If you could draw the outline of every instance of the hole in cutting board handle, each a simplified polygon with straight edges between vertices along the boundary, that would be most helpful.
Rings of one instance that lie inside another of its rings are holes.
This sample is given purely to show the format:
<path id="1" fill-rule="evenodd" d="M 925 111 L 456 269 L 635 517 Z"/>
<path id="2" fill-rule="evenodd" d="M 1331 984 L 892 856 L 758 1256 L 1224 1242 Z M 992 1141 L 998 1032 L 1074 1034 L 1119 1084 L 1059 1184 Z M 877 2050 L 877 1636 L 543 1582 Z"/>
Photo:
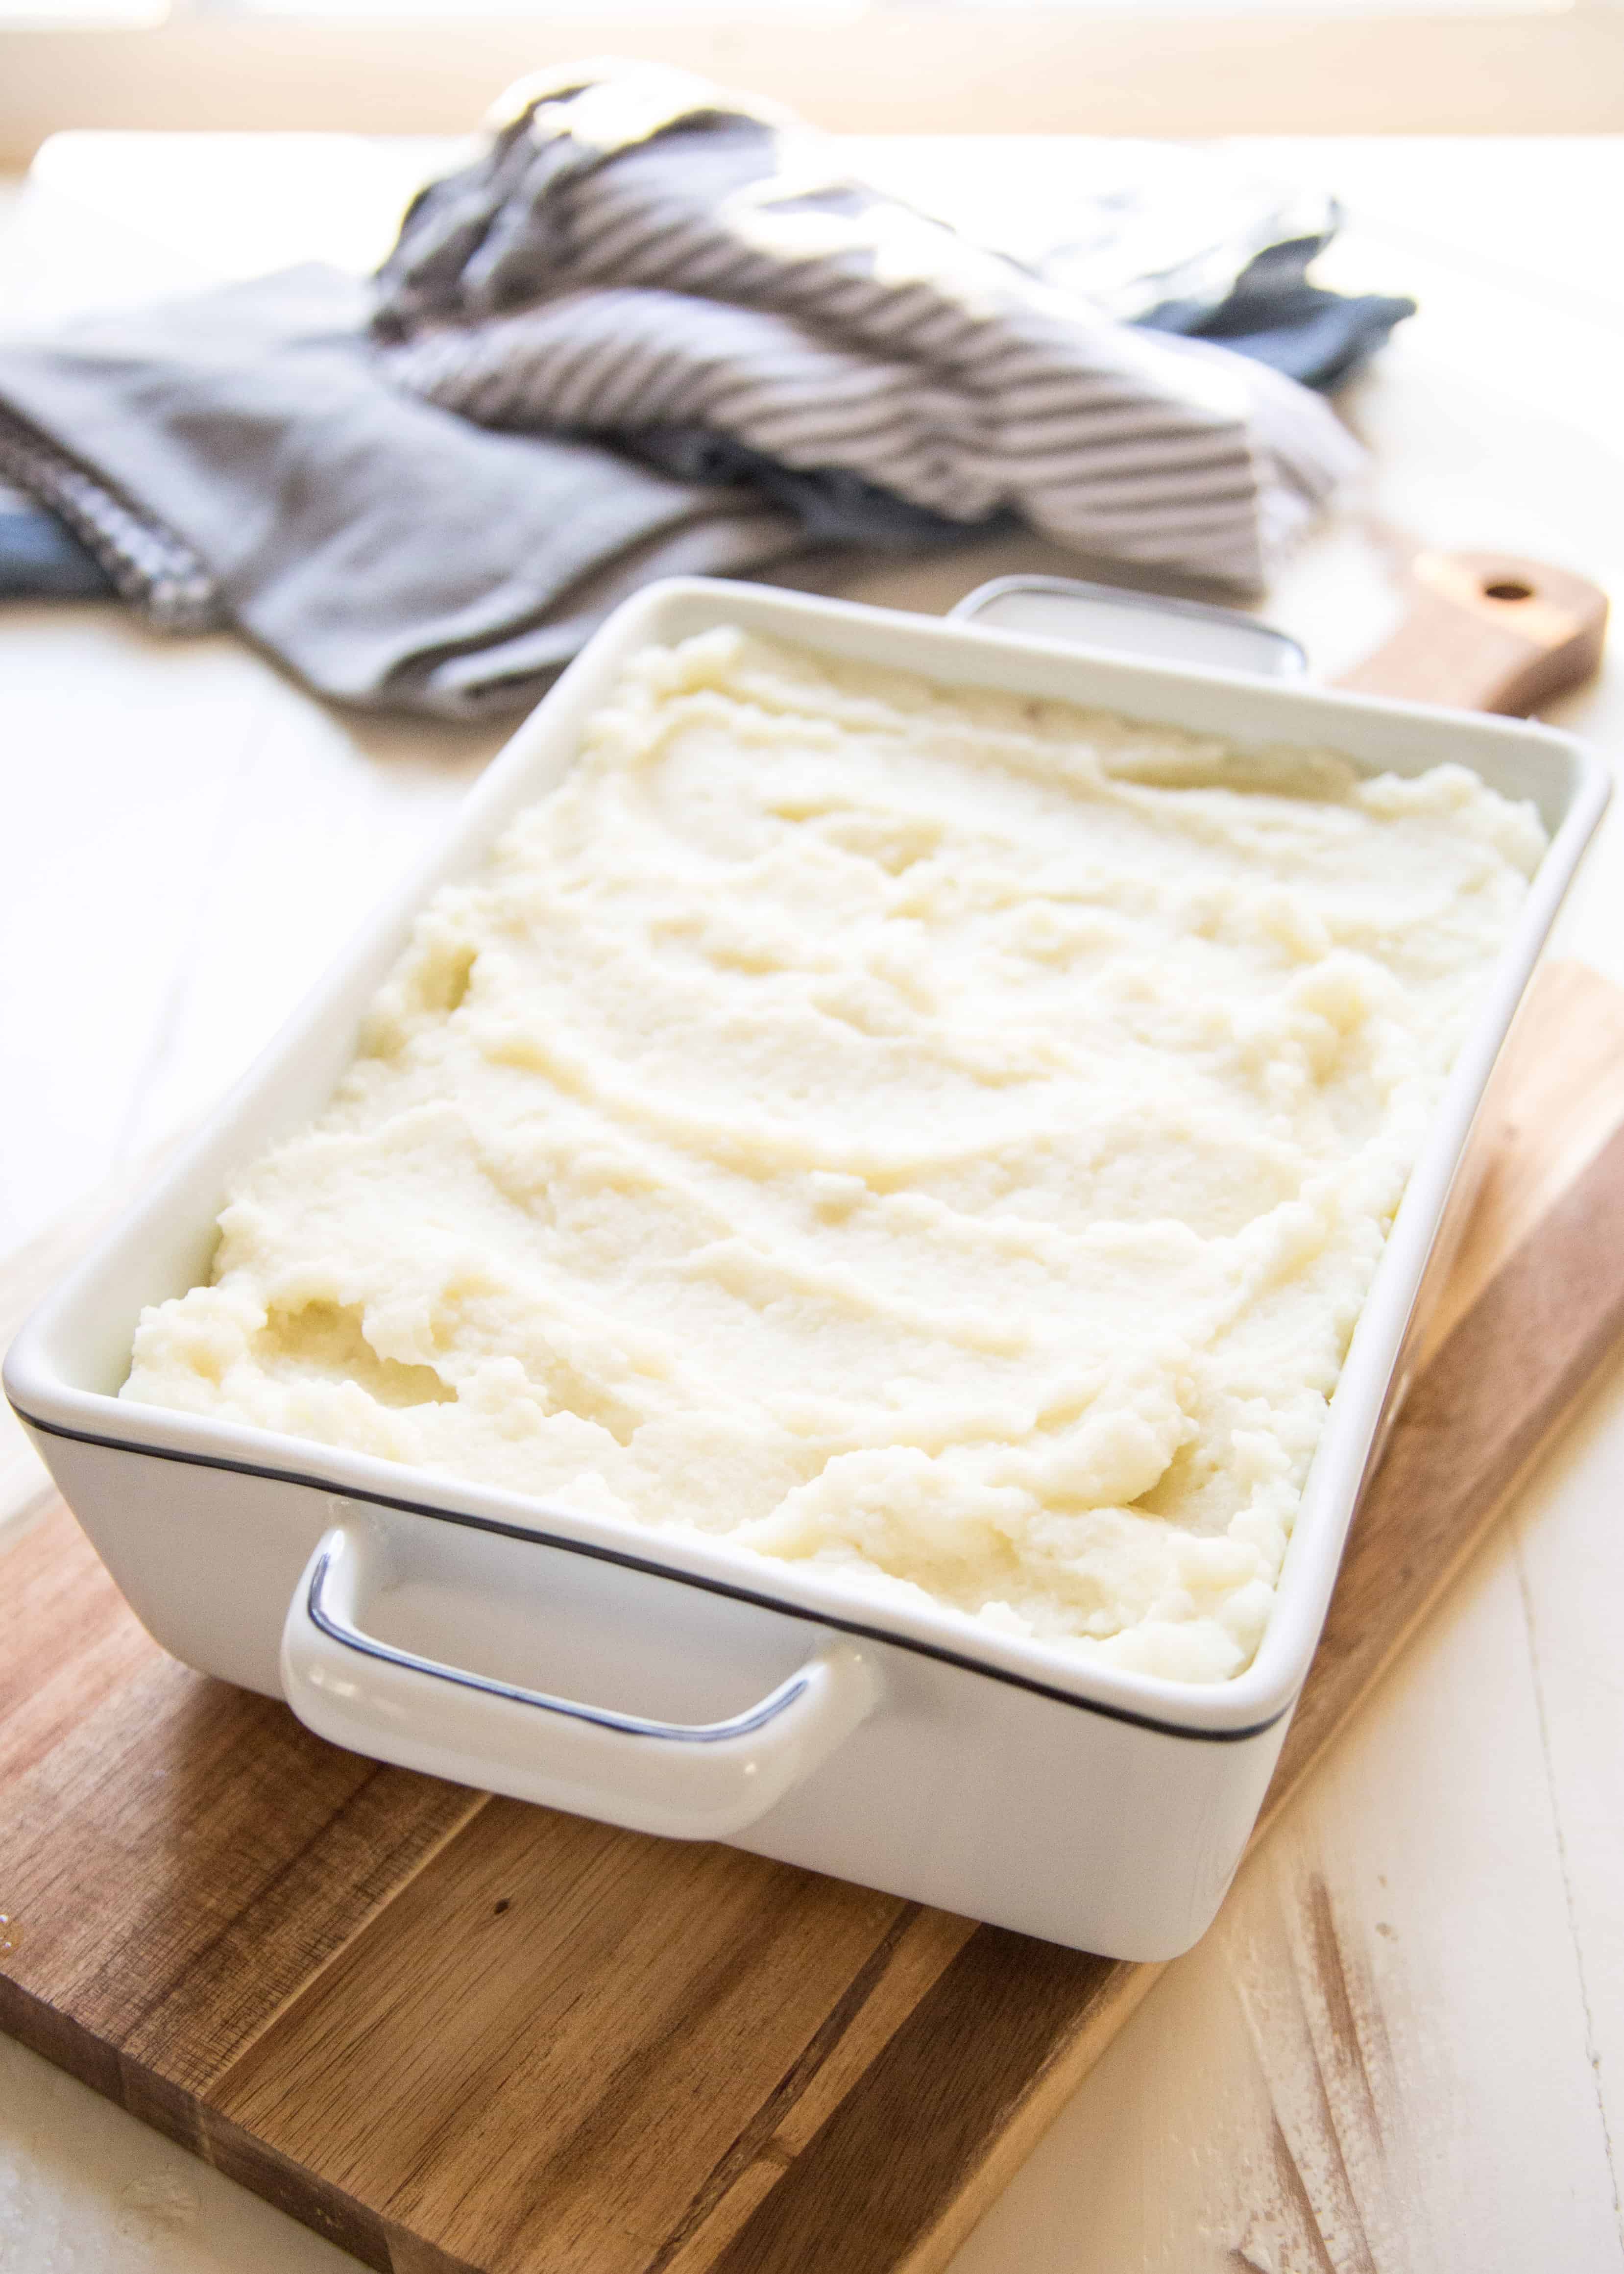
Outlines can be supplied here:
<path id="1" fill-rule="evenodd" d="M 1594 583 L 1557 565 L 1517 555 L 1484 551 L 1422 552 L 1410 562 L 1410 610 L 1386 644 L 1336 682 L 1347 690 L 1520 717 L 1585 683 L 1600 664 L 1608 614 L 1607 595 Z"/>

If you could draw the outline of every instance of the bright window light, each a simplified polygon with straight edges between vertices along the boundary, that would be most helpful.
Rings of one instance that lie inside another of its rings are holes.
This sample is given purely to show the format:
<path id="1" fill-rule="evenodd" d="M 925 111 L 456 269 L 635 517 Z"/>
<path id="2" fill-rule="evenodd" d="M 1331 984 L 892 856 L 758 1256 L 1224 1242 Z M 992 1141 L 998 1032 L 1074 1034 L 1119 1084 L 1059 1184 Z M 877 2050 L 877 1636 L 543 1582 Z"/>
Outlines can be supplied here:
<path id="1" fill-rule="evenodd" d="M 171 14 L 169 0 L 0 0 L 0 29 L 28 29 L 98 28 L 118 29 L 152 27 L 163 22 Z"/>
<path id="2" fill-rule="evenodd" d="M 591 15 L 605 21 L 673 18 L 847 20 L 875 12 L 925 14 L 969 10 L 1028 15 L 1045 11 L 1149 16 L 1366 15 L 1558 14 L 1569 10 L 1574 0 L 592 0 Z M 474 0 L 462 11 L 455 0 L 176 0 L 174 14 L 244 15 L 350 19 L 417 18 L 454 19 L 460 11 L 486 17 L 543 19 L 561 12 L 557 0 Z M 585 11 L 568 5 L 562 11 L 573 16 Z M 0 0 L 0 20 L 4 20 L 6 0 Z"/>

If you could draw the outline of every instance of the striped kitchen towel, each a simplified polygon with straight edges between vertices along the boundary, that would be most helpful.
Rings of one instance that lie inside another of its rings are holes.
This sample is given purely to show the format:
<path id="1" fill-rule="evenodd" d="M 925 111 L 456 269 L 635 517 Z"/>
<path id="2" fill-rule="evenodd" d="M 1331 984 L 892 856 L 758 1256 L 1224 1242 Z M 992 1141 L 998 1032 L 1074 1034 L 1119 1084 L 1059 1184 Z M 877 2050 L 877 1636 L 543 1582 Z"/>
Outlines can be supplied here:
<path id="1" fill-rule="evenodd" d="M 387 373 L 397 387 L 492 428 L 612 438 L 682 475 L 754 480 L 821 533 L 849 534 L 853 503 L 934 528 L 980 526 L 1012 512 L 1034 529 L 1094 557 L 1181 571 L 1253 589 L 1360 454 L 1325 403 L 1267 365 L 1181 332 L 1125 324 L 1087 291 L 1086 260 L 1057 281 L 848 174 L 834 146 L 777 110 L 659 66 L 610 64 L 523 83 L 505 101 L 480 156 L 418 194 L 380 279 L 379 330 Z"/>

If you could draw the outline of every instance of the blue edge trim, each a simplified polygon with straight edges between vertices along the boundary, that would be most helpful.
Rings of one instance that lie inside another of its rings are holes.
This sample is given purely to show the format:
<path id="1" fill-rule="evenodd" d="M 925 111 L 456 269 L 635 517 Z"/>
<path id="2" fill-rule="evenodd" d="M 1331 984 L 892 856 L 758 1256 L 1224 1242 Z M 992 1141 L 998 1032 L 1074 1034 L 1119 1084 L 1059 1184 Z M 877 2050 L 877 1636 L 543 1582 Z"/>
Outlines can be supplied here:
<path id="1" fill-rule="evenodd" d="M 133 1455 L 293 1484 L 360 1503 L 391 1509 L 635 1570 L 672 1584 L 689 1586 L 817 1626 L 832 1629 L 945 1663 L 1080 1711 L 1192 1743 L 1242 1743 L 1267 1731 L 1293 1710 L 1296 1697 L 1262 1721 L 1233 1729 L 1197 1729 L 1157 1717 L 1082 1698 L 1058 1688 L 994 1667 L 944 1647 L 831 1614 L 809 1612 L 764 1593 L 712 1578 L 674 1570 L 658 1561 L 522 1526 L 357 1487 L 342 1487 L 322 1478 L 254 1463 L 135 1444 L 42 1421 L 14 1404 L 19 1420 L 40 1434 Z"/>

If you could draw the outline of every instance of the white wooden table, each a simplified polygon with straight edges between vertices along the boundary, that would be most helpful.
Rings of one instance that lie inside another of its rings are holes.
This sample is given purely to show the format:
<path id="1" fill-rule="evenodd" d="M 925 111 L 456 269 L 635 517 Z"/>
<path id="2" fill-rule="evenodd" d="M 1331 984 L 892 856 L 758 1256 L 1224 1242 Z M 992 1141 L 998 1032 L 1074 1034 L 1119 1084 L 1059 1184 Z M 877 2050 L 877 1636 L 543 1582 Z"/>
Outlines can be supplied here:
<path id="1" fill-rule="evenodd" d="M 1168 1974 L 956 2262 L 954 2274 L 1624 2274 L 1617 2165 L 1624 2138 L 1624 1384 L 1621 1366 L 1238 1885 L 1207 1941 Z M 431 836 L 501 736 L 337 717 L 229 636 L 164 643 L 105 606 L 11 606 L 0 622 L 0 1258 L 116 1186 L 250 1058 L 376 892 Z M 1322 270 L 1327 282 L 1414 292 L 1424 308 L 1346 404 L 1374 454 L 1369 478 L 1283 575 L 1267 606 L 1328 674 L 1378 640 L 1398 608 L 1391 572 L 1409 543 L 1500 546 L 1565 562 L 1624 595 L 1624 273 L 1616 256 L 1624 143 L 1390 141 L 1256 145 L 1273 165 L 1337 185 L 1352 220 Z M 367 263 L 432 153 L 338 138 L 62 137 L 24 188 L 0 192 L 0 315 L 10 323 L 316 256 Z M 312 2274 L 352 2263 L 31 2056 L 0 2040 L 0 2267 L 41 2274 Z M 1099 154 L 1062 142 L 862 145 L 857 155 L 951 197 L 1056 198 Z M 1067 564 L 1051 548 L 1020 540 L 853 580 L 858 596 L 941 608 L 988 574 Z M 1566 924 L 1562 945 L 1624 983 L 1624 813 L 1614 813 Z M 1613 675 L 1552 714 L 1607 744 L 1624 728 L 1624 674 Z M 35 1480 L 16 1443 L 0 1444 L 0 1510 L 27 1500 Z"/>

